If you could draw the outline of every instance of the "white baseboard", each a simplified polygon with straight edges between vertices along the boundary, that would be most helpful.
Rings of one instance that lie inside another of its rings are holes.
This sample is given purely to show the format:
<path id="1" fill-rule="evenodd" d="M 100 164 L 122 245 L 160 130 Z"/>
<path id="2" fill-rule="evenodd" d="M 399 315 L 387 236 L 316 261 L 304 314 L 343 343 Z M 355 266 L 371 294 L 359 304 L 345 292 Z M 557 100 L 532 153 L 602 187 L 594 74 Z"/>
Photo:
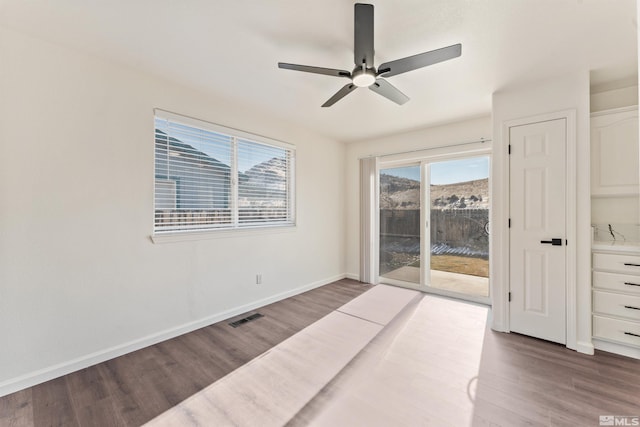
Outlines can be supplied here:
<path id="1" fill-rule="evenodd" d="M 599 350 L 622 355 L 628 357 L 636 359 L 640 359 L 640 348 L 636 347 L 632 347 L 607 341 L 594 338 L 594 348 Z"/>
<path id="2" fill-rule="evenodd" d="M 490 315 L 491 317 L 489 318 L 490 326 L 493 331 L 504 333 L 510 333 L 510 331 L 508 327 L 501 322 L 496 321 L 492 314 L 494 313 L 491 309 L 490 311 Z"/>
<path id="3" fill-rule="evenodd" d="M 346 278 L 355 280 L 360 281 L 360 278 L 358 274 L 350 273 L 346 273 L 345 276 Z"/>
<path id="4" fill-rule="evenodd" d="M 589 342 L 579 341 L 576 343 L 576 347 L 575 349 L 577 352 L 589 355 L 593 355 L 594 353 L 594 347 L 593 343 Z"/>
<path id="5" fill-rule="evenodd" d="M 92 353 L 7 380 L 0 383 L 0 397 L 10 394 L 94 365 L 190 332 L 233 317 L 241 314 L 307 291 L 345 278 L 348 274 L 342 274 L 321 280 L 287 291 L 212 315 L 205 318 L 162 331 L 125 343 Z"/>

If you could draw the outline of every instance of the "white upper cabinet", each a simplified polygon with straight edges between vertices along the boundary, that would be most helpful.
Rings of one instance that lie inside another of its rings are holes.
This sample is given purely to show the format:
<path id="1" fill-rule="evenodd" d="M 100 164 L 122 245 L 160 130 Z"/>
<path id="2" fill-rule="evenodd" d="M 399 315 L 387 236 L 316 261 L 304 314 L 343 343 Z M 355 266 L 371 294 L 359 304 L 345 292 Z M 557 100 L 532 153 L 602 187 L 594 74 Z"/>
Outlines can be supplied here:
<path id="1" fill-rule="evenodd" d="M 639 191 L 639 164 L 638 129 L 638 111 L 636 107 L 606 111 L 592 114 L 591 121 L 591 195 L 598 196 L 637 195 Z"/>

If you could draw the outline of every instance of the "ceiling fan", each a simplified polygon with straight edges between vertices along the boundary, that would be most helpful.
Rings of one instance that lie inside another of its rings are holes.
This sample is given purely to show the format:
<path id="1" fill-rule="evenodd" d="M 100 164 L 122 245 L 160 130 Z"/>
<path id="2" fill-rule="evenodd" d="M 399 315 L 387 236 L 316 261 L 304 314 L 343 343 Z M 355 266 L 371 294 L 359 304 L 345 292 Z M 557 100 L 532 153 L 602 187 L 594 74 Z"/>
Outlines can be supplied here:
<path id="1" fill-rule="evenodd" d="M 352 72 L 344 70 L 293 64 L 278 62 L 279 68 L 346 78 L 351 80 L 321 106 L 329 107 L 350 93 L 358 87 L 366 87 L 375 92 L 400 105 L 406 103 L 409 99 L 408 97 L 381 77 L 390 77 L 461 56 L 461 43 L 381 64 L 376 70 L 374 63 L 374 5 L 356 3 L 354 17 L 354 57 L 355 67 Z"/>

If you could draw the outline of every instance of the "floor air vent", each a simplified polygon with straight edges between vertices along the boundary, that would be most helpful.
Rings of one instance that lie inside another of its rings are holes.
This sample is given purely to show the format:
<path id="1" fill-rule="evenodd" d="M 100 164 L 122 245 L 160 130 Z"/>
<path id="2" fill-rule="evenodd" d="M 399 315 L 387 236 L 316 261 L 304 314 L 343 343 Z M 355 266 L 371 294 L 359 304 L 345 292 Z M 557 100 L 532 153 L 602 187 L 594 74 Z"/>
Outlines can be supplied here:
<path id="1" fill-rule="evenodd" d="M 259 318 L 263 317 L 265 316 L 259 313 L 255 313 L 244 318 L 229 323 L 229 325 L 235 328 L 241 325 Z"/>

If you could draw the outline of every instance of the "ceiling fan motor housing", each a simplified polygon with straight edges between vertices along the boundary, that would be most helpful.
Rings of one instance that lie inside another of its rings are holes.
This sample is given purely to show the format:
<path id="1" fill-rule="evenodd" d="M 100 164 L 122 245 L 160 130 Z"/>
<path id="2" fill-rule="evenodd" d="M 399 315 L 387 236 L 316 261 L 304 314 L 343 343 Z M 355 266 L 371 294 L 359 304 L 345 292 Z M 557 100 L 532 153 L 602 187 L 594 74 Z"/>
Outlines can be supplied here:
<path id="1" fill-rule="evenodd" d="M 345 85 L 321 106 L 329 107 L 359 87 L 367 87 L 371 90 L 399 105 L 406 103 L 410 99 L 386 80 L 386 78 L 461 56 L 461 43 L 381 64 L 376 71 L 374 64 L 374 6 L 370 4 L 356 3 L 354 7 L 354 60 L 356 67 L 351 73 L 345 70 L 285 63 L 277 63 L 280 68 L 352 79 L 351 82 Z"/>
<path id="2" fill-rule="evenodd" d="M 366 87 L 371 86 L 375 82 L 376 78 L 376 71 L 374 67 L 368 68 L 360 67 L 356 67 L 352 73 L 352 80 L 355 85 L 359 87 Z"/>

